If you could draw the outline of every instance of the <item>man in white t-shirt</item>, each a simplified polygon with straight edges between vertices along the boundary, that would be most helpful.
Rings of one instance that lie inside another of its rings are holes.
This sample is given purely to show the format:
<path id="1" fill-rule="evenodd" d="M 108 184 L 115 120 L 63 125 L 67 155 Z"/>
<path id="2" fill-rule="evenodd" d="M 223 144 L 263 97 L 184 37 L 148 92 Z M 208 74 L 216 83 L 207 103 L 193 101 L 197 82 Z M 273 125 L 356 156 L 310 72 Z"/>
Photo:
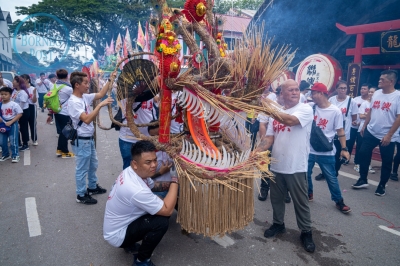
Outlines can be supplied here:
<path id="1" fill-rule="evenodd" d="M 36 80 L 35 84 L 37 91 L 39 95 L 39 106 L 41 109 L 43 113 L 44 111 L 43 103 L 44 97 L 44 96 L 51 88 L 51 84 L 49 80 L 45 78 L 45 73 L 40 73 L 40 78 Z"/>
<path id="2" fill-rule="evenodd" d="M 385 196 L 385 186 L 391 174 L 392 163 L 395 147 L 395 143 L 399 137 L 400 115 L 400 92 L 395 89 L 395 85 L 397 81 L 398 77 L 397 71 L 393 70 L 386 70 L 381 73 L 378 86 L 381 90 L 376 91 L 372 97 L 371 102 L 371 107 L 370 111 L 367 115 L 364 125 L 360 133 L 363 137 L 363 142 L 360 151 L 360 177 L 357 182 L 352 187 L 356 189 L 368 187 L 367 175 L 368 177 L 368 168 L 370 164 L 373 150 L 376 146 L 379 146 L 382 161 L 380 181 L 375 193 L 378 196 Z"/>
<path id="3" fill-rule="evenodd" d="M 346 140 L 343 125 L 343 119 L 341 110 L 337 107 L 328 101 L 328 89 L 323 83 L 314 83 L 311 89 L 312 98 L 315 104 L 313 107 L 316 126 L 320 128 L 330 143 L 332 143 L 335 136 L 337 134 L 341 147 L 340 155 L 348 160 L 350 156 L 346 146 Z M 336 203 L 336 207 L 343 213 L 348 213 L 352 210 L 344 204 L 335 168 L 335 146 L 333 145 L 333 149 L 330 151 L 316 151 L 311 144 L 310 147 L 310 153 L 308 161 L 308 193 L 309 201 L 313 201 L 313 185 L 311 176 L 315 163 L 319 163 L 318 164 L 327 181 L 328 187 L 331 194 L 331 199 Z"/>
<path id="4" fill-rule="evenodd" d="M 90 195 L 106 193 L 106 190 L 97 184 L 98 179 L 96 173 L 98 166 L 98 160 L 94 140 L 94 127 L 93 123 L 101 108 L 114 101 L 110 97 L 99 103 L 93 111 L 90 110 L 90 104 L 95 100 L 101 99 L 105 95 L 107 90 L 103 89 L 98 93 L 94 93 L 88 94 L 89 88 L 89 81 L 86 73 L 80 72 L 71 73 L 70 81 L 73 88 L 73 92 L 68 101 L 68 113 L 72 121 L 74 127 L 77 131 L 77 137 L 75 141 L 71 143 L 73 151 L 75 155 L 76 167 L 76 191 L 77 195 L 76 202 L 86 204 L 96 204 L 97 200 L 92 198 Z M 88 178 L 88 189 L 86 186 L 86 175 Z M 114 80 L 117 72 L 113 72 L 113 78 Z"/>
<path id="5" fill-rule="evenodd" d="M 284 222 L 285 210 L 285 201 L 286 191 L 289 190 L 292 197 L 296 215 L 297 223 L 302 232 L 300 237 L 304 247 L 307 252 L 314 252 L 315 246 L 312 238 L 310 208 L 307 198 L 307 191 L 308 187 L 306 174 L 308 164 L 310 135 L 313 117 L 312 113 L 312 109 L 308 104 L 299 103 L 300 92 L 298 83 L 290 79 L 283 83 L 281 92 L 284 103 L 284 110 L 278 113 L 277 117 L 271 120 L 268 126 L 266 136 L 255 151 L 257 152 L 267 150 L 273 143 L 272 153 L 272 157 L 277 160 L 271 164 L 271 170 L 275 175 L 275 182 L 271 182 L 270 193 L 270 197 L 273 210 L 273 225 L 263 233 L 265 237 L 269 238 L 286 231 Z"/>
<path id="6" fill-rule="evenodd" d="M 169 217 L 173 212 L 177 200 L 178 190 L 178 178 L 175 170 L 171 171 L 171 182 L 158 182 L 154 183 L 150 177 L 156 173 L 157 160 L 156 151 L 156 147 L 150 141 L 139 141 L 132 145 L 131 153 L 132 157 L 131 165 L 122 172 L 116 180 L 109 195 L 105 210 L 103 229 L 103 235 L 105 240 L 111 245 L 115 247 L 119 247 L 135 252 L 133 265 L 141 266 L 154 265 L 151 261 L 150 257 L 168 229 L 169 221 Z M 152 191 L 159 191 L 168 185 L 169 191 L 163 200 L 156 196 Z M 141 245 L 136 243 L 142 241 Z"/>
<path id="7" fill-rule="evenodd" d="M 302 103 L 307 103 L 307 98 L 306 94 L 310 91 L 310 88 L 311 84 L 304 80 L 302 80 L 299 86 L 301 94 L 300 93 L 300 98 L 299 102 Z"/>

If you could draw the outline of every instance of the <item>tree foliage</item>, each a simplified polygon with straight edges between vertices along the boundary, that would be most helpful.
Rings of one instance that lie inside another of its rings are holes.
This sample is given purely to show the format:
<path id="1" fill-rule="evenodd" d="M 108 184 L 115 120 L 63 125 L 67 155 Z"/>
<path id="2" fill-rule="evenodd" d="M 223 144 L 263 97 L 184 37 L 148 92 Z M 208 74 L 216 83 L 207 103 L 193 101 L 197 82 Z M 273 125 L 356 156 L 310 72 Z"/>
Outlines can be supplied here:
<path id="1" fill-rule="evenodd" d="M 230 8 L 241 9 L 258 10 L 258 9 L 265 0 L 215 0 L 214 8 L 216 13 L 225 14 L 228 12 Z"/>
<path id="2" fill-rule="evenodd" d="M 119 33 L 123 36 L 128 28 L 132 39 L 136 37 L 138 21 L 148 20 L 150 13 L 150 6 L 149 1 L 141 0 L 104 0 L 100 1 L 96 0 L 43 0 L 38 3 L 27 7 L 17 6 L 17 14 L 29 16 L 38 13 L 45 13 L 53 15 L 59 18 L 65 25 L 69 32 L 68 37 L 60 25 L 55 25 L 52 20 L 46 17 L 35 17 L 36 23 L 53 23 L 55 26 L 46 32 L 36 33 L 37 35 L 58 40 L 70 40 L 71 48 L 79 48 L 85 45 L 91 47 L 95 52 L 95 56 L 104 54 L 105 44 L 110 42 L 111 38 L 116 39 Z M 34 23 L 27 21 L 24 25 L 22 34 L 34 33 Z M 12 32 L 20 22 L 18 20 L 13 23 Z"/>

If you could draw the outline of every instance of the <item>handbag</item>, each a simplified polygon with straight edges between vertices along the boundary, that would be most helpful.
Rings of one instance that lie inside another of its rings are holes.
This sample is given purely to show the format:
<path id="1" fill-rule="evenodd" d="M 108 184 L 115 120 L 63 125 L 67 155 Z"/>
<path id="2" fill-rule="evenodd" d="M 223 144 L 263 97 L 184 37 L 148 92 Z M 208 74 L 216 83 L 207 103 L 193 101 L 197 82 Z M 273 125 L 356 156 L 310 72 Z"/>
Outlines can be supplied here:
<path id="1" fill-rule="evenodd" d="M 329 142 L 328 138 L 326 137 L 321 128 L 317 126 L 315 120 L 313 120 L 312 125 L 312 127 L 310 137 L 310 143 L 313 149 L 318 152 L 325 152 L 332 151 L 333 149 L 333 141 Z M 313 106 L 313 112 L 315 116 L 315 111 L 316 105 Z"/>
<path id="2" fill-rule="evenodd" d="M 77 135 L 77 129 L 74 129 L 73 125 L 72 120 L 69 120 L 65 127 L 62 130 L 62 134 L 69 140 L 74 141 L 76 139 Z M 77 128 L 82 125 L 83 121 L 81 119 L 80 122 L 78 124 Z"/>

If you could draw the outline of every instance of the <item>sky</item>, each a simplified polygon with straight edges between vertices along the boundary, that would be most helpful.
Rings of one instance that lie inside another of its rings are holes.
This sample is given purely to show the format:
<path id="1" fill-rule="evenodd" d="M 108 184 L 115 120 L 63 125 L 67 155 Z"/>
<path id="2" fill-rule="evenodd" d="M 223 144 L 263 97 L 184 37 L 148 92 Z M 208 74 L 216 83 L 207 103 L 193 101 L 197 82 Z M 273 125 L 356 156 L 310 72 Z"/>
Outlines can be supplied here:
<path id="1" fill-rule="evenodd" d="M 22 20 L 26 17 L 25 15 L 21 16 L 17 16 L 16 14 L 16 10 L 15 6 L 31 6 L 32 4 L 36 4 L 40 1 L 36 0 L 27 0 L 9 1 L 3 0 L 5 1 L 1 1 L 0 8 L 1 6 L 2 11 L 6 11 L 10 12 L 11 18 L 13 22 L 17 20 L 18 19 Z M 32 53 L 32 47 L 28 47 L 28 45 L 23 45 L 22 40 L 23 42 L 22 38 L 21 40 L 17 40 L 17 49 L 19 53 L 23 52 L 24 51 L 30 53 Z M 74 52 L 70 50 L 69 54 L 71 54 L 74 56 L 80 55 L 81 56 L 85 56 L 85 52 L 84 48 L 82 48 L 78 51 Z M 36 56 L 41 62 L 41 56 L 39 52 L 38 53 L 39 47 L 34 47 L 35 49 Z M 92 58 L 91 49 L 92 48 L 88 48 L 87 57 Z M 43 47 L 40 47 L 40 49 L 44 49 L 44 45 Z M 28 40 L 24 38 L 25 42 Z"/>

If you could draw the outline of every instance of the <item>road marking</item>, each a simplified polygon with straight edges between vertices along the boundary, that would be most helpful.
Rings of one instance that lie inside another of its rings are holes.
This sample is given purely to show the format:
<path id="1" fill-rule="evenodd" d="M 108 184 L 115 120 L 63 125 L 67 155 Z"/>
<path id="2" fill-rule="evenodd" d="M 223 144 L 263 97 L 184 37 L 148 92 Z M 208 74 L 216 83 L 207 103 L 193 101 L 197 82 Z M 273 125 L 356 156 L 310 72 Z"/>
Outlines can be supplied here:
<path id="1" fill-rule="evenodd" d="M 219 237 L 219 236 L 212 237 L 213 240 L 217 243 L 225 248 L 234 244 L 235 243 L 233 239 L 228 236 L 224 235 L 223 237 Z"/>
<path id="2" fill-rule="evenodd" d="M 394 234 L 400 236 L 400 232 L 396 230 L 386 227 L 388 226 L 379 225 L 379 229 L 380 227 L 381 229 Z"/>
<path id="3" fill-rule="evenodd" d="M 352 179 L 357 180 L 359 179 L 359 176 L 358 176 L 348 173 L 341 171 L 339 171 L 339 175 L 347 177 Z M 378 186 L 379 182 L 374 181 L 372 180 L 368 180 L 368 183 L 374 186 Z M 317 165 L 315 165 L 316 168 L 321 168 Z"/>
<path id="4" fill-rule="evenodd" d="M 29 233 L 30 237 L 33 237 L 41 235 L 41 228 L 37 210 L 36 201 L 35 197 L 30 197 L 25 199 L 26 211 L 28 225 Z"/>
<path id="5" fill-rule="evenodd" d="M 30 150 L 25 150 L 24 153 L 24 165 L 29 165 L 31 164 L 30 155 Z"/>

